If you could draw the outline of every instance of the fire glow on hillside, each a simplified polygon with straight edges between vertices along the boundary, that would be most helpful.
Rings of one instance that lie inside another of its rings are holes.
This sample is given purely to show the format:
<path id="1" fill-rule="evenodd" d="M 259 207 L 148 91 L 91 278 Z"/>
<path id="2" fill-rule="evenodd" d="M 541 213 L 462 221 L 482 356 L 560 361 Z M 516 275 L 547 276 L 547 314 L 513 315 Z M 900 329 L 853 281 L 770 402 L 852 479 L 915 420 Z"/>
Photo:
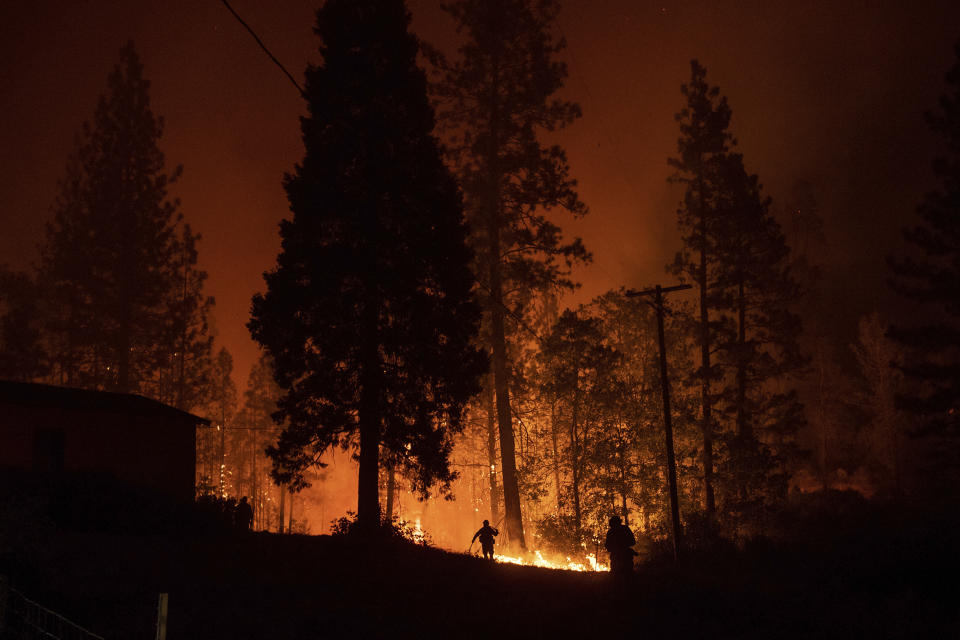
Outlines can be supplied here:
<path id="1" fill-rule="evenodd" d="M 495 554 L 494 558 L 497 562 L 546 568 L 576 571 L 580 572 L 593 571 L 609 571 L 609 566 L 598 562 L 596 556 L 592 554 L 586 554 L 586 564 L 577 562 L 567 556 L 564 560 L 552 561 L 545 559 L 540 550 L 536 550 L 526 557 L 518 557 Z"/>
<path id="2" fill-rule="evenodd" d="M 609 566 L 598 561 L 596 554 L 585 554 L 585 562 L 578 562 L 570 557 L 547 559 L 540 550 L 535 550 L 521 556 L 512 556 L 500 554 L 494 554 L 495 562 L 502 563 L 582 572 L 593 571 L 605 572 L 609 571 Z M 414 521 L 413 534 L 414 542 L 423 543 L 428 537 L 422 528 L 420 517 Z M 468 554 L 473 547 L 472 542 Z"/>

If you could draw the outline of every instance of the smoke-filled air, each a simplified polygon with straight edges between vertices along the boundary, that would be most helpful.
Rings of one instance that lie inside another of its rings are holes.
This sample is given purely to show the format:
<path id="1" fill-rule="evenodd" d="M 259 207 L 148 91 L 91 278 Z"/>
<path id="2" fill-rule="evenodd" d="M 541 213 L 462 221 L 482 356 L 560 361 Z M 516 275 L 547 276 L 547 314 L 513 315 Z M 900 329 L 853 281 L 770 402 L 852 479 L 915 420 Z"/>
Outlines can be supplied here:
<path id="1" fill-rule="evenodd" d="M 0 221 L 0 638 L 301 638 L 348 634 L 358 637 L 620 637 L 641 632 L 693 638 L 956 637 L 960 626 L 952 584 L 960 565 L 957 490 L 960 460 L 960 4 L 935 0 L 913 4 L 648 2 L 561 0 L 337 0 L 75 3 L 41 0 L 3 5 Z"/>

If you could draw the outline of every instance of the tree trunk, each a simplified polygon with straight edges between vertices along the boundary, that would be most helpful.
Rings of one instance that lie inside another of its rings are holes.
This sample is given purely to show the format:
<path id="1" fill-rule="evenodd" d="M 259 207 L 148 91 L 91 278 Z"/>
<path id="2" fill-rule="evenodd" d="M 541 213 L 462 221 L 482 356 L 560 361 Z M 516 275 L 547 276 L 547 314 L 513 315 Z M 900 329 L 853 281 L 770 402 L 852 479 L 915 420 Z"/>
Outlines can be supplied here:
<path id="1" fill-rule="evenodd" d="M 737 377 L 737 422 L 738 436 L 745 442 L 749 440 L 751 436 L 746 404 L 746 390 L 747 386 L 746 373 L 747 362 L 746 345 L 746 306 L 744 284 L 741 279 L 738 289 L 738 335 L 737 344 L 738 348 Z"/>
<path id="2" fill-rule="evenodd" d="M 554 401 L 551 405 L 551 430 L 553 463 L 553 470 L 556 492 L 556 502 L 557 516 L 559 517 L 561 513 L 561 491 L 560 470 L 559 472 L 560 463 L 558 437 L 558 421 L 556 413 L 556 404 Z"/>
<path id="3" fill-rule="evenodd" d="M 284 532 L 285 510 L 285 504 L 286 488 L 280 485 L 279 490 L 280 494 L 278 520 L 278 533 L 283 534 Z"/>
<path id="4" fill-rule="evenodd" d="M 515 455 L 515 441 L 510 407 L 508 371 L 504 322 L 505 309 L 502 286 L 500 234 L 501 230 L 501 186 L 502 176 L 498 154 L 501 147 L 500 128 L 499 57 L 494 53 L 492 64 L 492 78 L 489 90 L 488 115 L 489 137 L 485 157 L 486 163 L 484 215 L 486 224 L 488 248 L 489 301 L 487 310 L 490 318 L 492 367 L 500 442 L 501 468 L 504 498 L 505 524 L 507 543 L 522 550 L 526 550 L 523 528 Z"/>
<path id="5" fill-rule="evenodd" d="M 495 307 L 492 313 L 494 329 L 493 344 L 493 364 L 496 392 L 496 401 L 501 453 L 501 466 L 504 495 L 505 523 L 508 540 L 511 545 L 518 545 L 520 549 L 526 550 L 523 528 L 515 456 L 515 439 L 510 408 L 507 375 L 506 350 L 502 311 L 498 311 Z"/>
<path id="6" fill-rule="evenodd" d="M 571 416 L 570 441 L 571 445 L 572 491 L 574 514 L 575 536 L 578 549 L 582 539 L 582 515 L 580 495 L 580 481 L 579 467 L 580 463 L 579 439 L 577 426 L 580 395 L 577 380 L 577 387 L 574 392 L 574 397 Z"/>
<path id="7" fill-rule="evenodd" d="M 185 376 L 185 367 L 187 335 L 187 324 L 186 303 L 188 279 L 186 248 L 183 249 L 182 256 L 183 279 L 182 284 L 181 309 L 183 314 L 180 341 L 178 369 L 178 376 L 176 396 L 176 407 L 182 410 L 186 410 L 184 403 L 186 385 Z"/>
<path id="8" fill-rule="evenodd" d="M 374 531 L 380 524 L 379 491 L 379 456 L 380 436 L 379 395 L 380 360 L 377 340 L 378 310 L 374 297 L 374 292 L 369 291 L 366 297 L 362 321 L 363 325 L 361 350 L 360 397 L 358 416 L 360 440 L 358 487 L 358 508 L 357 512 L 358 524 L 363 531 Z"/>
<path id="9" fill-rule="evenodd" d="M 294 520 L 294 499 L 295 495 L 291 488 L 289 492 L 290 501 L 288 517 L 288 521 L 287 532 L 292 534 L 292 528 Z"/>
<path id="10" fill-rule="evenodd" d="M 386 506 L 384 516 L 384 521 L 389 524 L 392 520 L 394 509 L 395 486 L 396 482 L 395 471 L 393 464 L 388 467 L 387 489 L 386 498 Z"/>
<path id="11" fill-rule="evenodd" d="M 500 259 L 499 197 L 497 188 L 489 205 L 492 209 L 488 217 L 490 297 L 489 310 L 491 330 L 492 366 L 500 441 L 502 479 L 504 494 L 505 524 L 508 544 L 526 551 L 522 519 L 515 455 L 515 438 L 510 407 L 508 373 L 504 319 L 505 309 L 502 292 L 502 279 Z"/>
<path id="12" fill-rule="evenodd" d="M 253 439 L 253 445 L 251 448 L 251 482 L 253 521 L 253 529 L 259 529 L 261 516 L 260 509 L 257 462 L 257 449 L 256 445 L 257 431 L 251 430 L 250 432 Z"/>
<path id="13" fill-rule="evenodd" d="M 748 481 L 749 470 L 748 465 L 749 456 L 752 446 L 752 435 L 747 413 L 746 400 L 747 383 L 746 374 L 747 361 L 746 346 L 746 304 L 742 275 L 738 285 L 738 296 L 737 300 L 738 312 L 737 359 L 736 381 L 737 385 L 737 434 L 739 442 L 739 451 L 734 452 L 739 459 L 735 461 L 734 469 L 737 476 L 736 481 L 738 492 L 738 498 L 742 506 L 746 502 L 749 494 Z"/>
<path id="14" fill-rule="evenodd" d="M 124 308 L 121 314 L 120 326 L 118 330 L 118 371 L 116 387 L 116 391 L 120 393 L 131 393 L 130 373 L 131 323 L 129 305 L 128 301 L 123 301 Z"/>
<path id="15" fill-rule="evenodd" d="M 624 444 L 621 439 L 618 449 L 618 469 L 620 478 L 619 495 L 621 502 L 621 506 L 624 522 L 628 527 L 630 526 L 628 504 L 628 498 L 627 493 L 628 489 L 627 470 L 627 464 Z"/>
<path id="16" fill-rule="evenodd" d="M 131 393 L 131 372 L 130 349 L 132 345 L 133 313 L 132 295 L 130 278 L 134 265 L 132 240 L 133 232 L 130 226 L 134 223 L 129 215 L 124 215 L 120 221 L 121 229 L 121 240 L 123 244 L 119 258 L 120 273 L 119 292 L 119 325 L 117 329 L 117 346 L 118 350 L 116 366 L 117 366 L 116 391 L 123 393 Z"/>
<path id="17" fill-rule="evenodd" d="M 700 268 L 697 279 L 700 292 L 700 330 L 702 379 L 701 386 L 702 417 L 701 426 L 703 438 L 702 463 L 703 469 L 704 505 L 708 523 L 712 522 L 715 512 L 715 503 L 713 481 L 713 470 L 712 431 L 710 385 L 710 347 L 709 314 L 707 298 L 707 254 L 706 247 L 707 237 L 705 204 L 703 200 L 703 184 L 700 180 L 698 196 L 700 200 L 700 232 L 702 244 L 700 252 Z"/>
<path id="18" fill-rule="evenodd" d="M 625 490 L 621 490 L 620 494 L 621 502 L 621 507 L 624 519 L 625 526 L 630 526 L 628 505 L 627 502 L 627 495 Z"/>
<path id="19" fill-rule="evenodd" d="M 741 278 L 737 293 L 737 409 L 737 435 L 740 441 L 740 462 L 735 466 L 740 476 L 739 482 L 740 496 L 741 501 L 746 500 L 748 494 L 746 460 L 744 456 L 750 451 L 746 448 L 752 446 L 753 439 L 747 414 L 747 303 L 743 288 L 743 281 Z"/>
<path id="20" fill-rule="evenodd" d="M 496 416 L 492 375 L 488 375 L 485 392 L 487 409 L 487 442 L 489 487 L 490 515 L 491 522 L 495 523 L 500 522 L 499 495 L 497 486 L 496 471 L 497 462 L 496 453 Z"/>

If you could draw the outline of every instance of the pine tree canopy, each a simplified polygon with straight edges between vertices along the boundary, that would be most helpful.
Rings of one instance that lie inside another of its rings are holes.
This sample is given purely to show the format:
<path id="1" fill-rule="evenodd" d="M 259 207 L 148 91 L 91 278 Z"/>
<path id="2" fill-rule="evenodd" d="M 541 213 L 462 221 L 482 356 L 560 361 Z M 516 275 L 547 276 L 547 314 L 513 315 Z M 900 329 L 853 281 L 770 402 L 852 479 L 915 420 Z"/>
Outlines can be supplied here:
<path id="1" fill-rule="evenodd" d="M 701 355 L 697 374 L 701 388 L 701 429 L 704 435 L 703 454 L 705 507 L 709 515 L 713 510 L 714 436 L 722 443 L 715 453 L 725 508 L 744 516 L 743 495 L 761 496 L 760 487 L 746 485 L 760 482 L 779 492 L 783 490 L 782 477 L 773 468 L 795 453 L 792 439 L 803 422 L 802 408 L 793 391 L 779 392 L 777 382 L 800 372 L 805 363 L 798 346 L 800 320 L 788 307 L 800 291 L 790 271 L 790 252 L 780 227 L 770 211 L 770 199 L 763 195 L 758 176 L 747 173 L 742 155 L 733 151 L 737 143 L 728 129 L 732 113 L 725 97 L 706 82 L 706 71 L 695 59 L 691 64 L 691 80 L 680 89 L 687 103 L 676 116 L 679 125 L 678 156 L 667 161 L 677 170 L 671 180 L 685 185 L 684 198 L 677 213 L 684 246 L 670 267 L 674 273 L 690 278 L 700 291 L 699 314 L 696 325 Z"/>
<path id="2" fill-rule="evenodd" d="M 562 129 L 582 115 L 578 104 L 555 97 L 567 78 L 567 66 L 556 58 L 567 45 L 551 33 L 561 7 L 556 0 L 458 0 L 444 6 L 467 36 L 455 65 L 439 59 L 440 80 L 433 89 L 441 101 L 441 114 L 454 164 L 466 196 L 474 248 L 480 258 L 479 279 L 489 288 L 487 265 L 491 259 L 502 262 L 502 271 L 510 290 L 553 286 L 574 287 L 568 273 L 572 264 L 591 260 L 579 237 L 565 243 L 561 229 L 545 214 L 548 209 L 565 209 L 577 217 L 587 214 L 587 207 L 578 197 L 576 180 L 571 177 L 565 151 L 560 145 L 543 145 L 541 134 Z"/>
<path id="3" fill-rule="evenodd" d="M 213 301 L 201 293 L 206 274 L 197 269 L 196 237 L 187 226 L 182 226 L 178 200 L 170 198 L 168 191 L 181 172 L 180 166 L 168 173 L 158 144 L 163 132 L 163 119 L 151 111 L 148 82 L 132 42 L 122 49 L 120 62 L 109 75 L 107 93 L 100 98 L 92 123 L 85 123 L 60 188 L 43 250 L 40 278 L 42 286 L 49 288 L 49 320 L 50 351 L 56 383 L 140 393 L 188 409 L 199 400 L 184 390 L 203 388 L 212 341 L 205 320 Z"/>
<path id="4" fill-rule="evenodd" d="M 889 260 L 894 274 L 890 284 L 898 293 L 923 305 L 925 321 L 892 329 L 890 334 L 908 350 L 904 361 L 899 363 L 906 376 L 917 385 L 916 392 L 900 400 L 904 406 L 927 419 L 929 429 L 956 434 L 960 429 L 957 417 L 960 407 L 960 334 L 960 60 L 947 74 L 948 92 L 940 97 L 939 111 L 926 115 L 931 129 L 943 139 L 943 154 L 933 161 L 934 174 L 941 181 L 941 188 L 926 195 L 918 208 L 921 223 L 903 232 L 913 251 L 913 255 Z M 954 48 L 960 59 L 960 42 Z"/>
<path id="5" fill-rule="evenodd" d="M 316 30 L 324 63 L 307 69 L 308 116 L 301 119 L 305 157 L 284 180 L 292 216 L 280 224 L 282 247 L 275 269 L 265 275 L 267 291 L 254 297 L 250 330 L 274 360 L 276 380 L 283 392 L 276 418 L 286 426 L 277 445 L 270 450 L 277 480 L 304 487 L 303 471 L 332 446 L 359 446 L 361 484 L 359 518 L 372 520 L 376 504 L 377 450 L 409 473 L 414 487 L 425 493 L 433 484 L 447 490 L 455 475 L 449 468 L 450 436 L 461 428 L 462 407 L 478 390 L 478 378 L 486 369 L 486 360 L 473 344 L 481 315 L 471 296 L 473 282 L 460 194 L 433 136 L 434 116 L 427 100 L 425 74 L 415 65 L 419 42 L 408 30 L 410 17 L 402 0 L 374 1 L 330 0 L 318 11 Z"/>

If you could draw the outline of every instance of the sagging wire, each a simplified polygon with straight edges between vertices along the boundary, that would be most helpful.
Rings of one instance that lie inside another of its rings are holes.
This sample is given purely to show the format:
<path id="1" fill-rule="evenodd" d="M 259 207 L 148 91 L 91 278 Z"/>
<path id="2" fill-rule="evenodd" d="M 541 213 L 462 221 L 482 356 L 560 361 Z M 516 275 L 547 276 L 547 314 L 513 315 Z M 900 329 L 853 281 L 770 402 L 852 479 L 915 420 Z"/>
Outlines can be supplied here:
<path id="1" fill-rule="evenodd" d="M 270 51 L 254 31 L 241 17 L 232 7 L 227 0 L 221 0 L 222 3 L 236 19 L 251 35 L 260 47 L 268 56 L 273 62 L 286 76 L 304 99 L 308 99 L 307 94 L 301 86 L 293 76 L 284 66 Z"/>

